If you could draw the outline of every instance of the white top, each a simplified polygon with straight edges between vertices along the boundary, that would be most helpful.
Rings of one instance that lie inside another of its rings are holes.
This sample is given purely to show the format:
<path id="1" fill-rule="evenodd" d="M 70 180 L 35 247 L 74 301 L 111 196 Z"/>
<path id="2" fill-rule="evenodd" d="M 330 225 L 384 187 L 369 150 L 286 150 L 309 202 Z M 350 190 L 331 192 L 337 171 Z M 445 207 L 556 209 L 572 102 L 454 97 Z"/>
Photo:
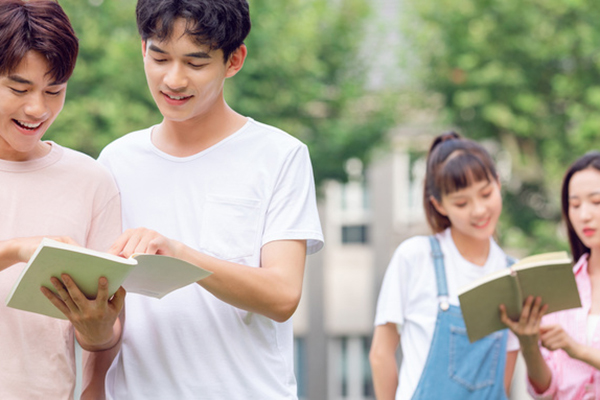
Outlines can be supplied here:
<path id="1" fill-rule="evenodd" d="M 161 152 L 151 142 L 152 128 L 131 133 L 109 145 L 98 158 L 113 172 L 122 196 L 124 229 L 146 226 L 211 256 L 259 268 L 261 247 L 268 242 L 278 240 L 307 240 L 307 253 L 313 253 L 323 246 L 323 238 L 317 212 L 313 175 L 307 148 L 301 142 L 282 131 L 250 119 L 243 128 L 210 148 L 189 157 L 179 158 Z M 122 350 L 109 369 L 106 385 L 108 399 L 149 400 L 184 399 L 297 399 L 297 390 L 293 367 L 293 341 L 292 322 L 277 323 L 266 317 L 239 309 L 220 301 L 196 283 L 175 291 L 159 300 L 129 293 L 126 299 L 126 318 Z"/>
<path id="2" fill-rule="evenodd" d="M 396 400 L 410 399 L 415 391 L 424 368 L 433 336 L 438 309 L 437 286 L 430 243 L 428 236 L 417 236 L 407 240 L 398 247 L 391 260 L 384 278 L 378 300 L 375 325 L 390 323 L 398 324 L 401 337 L 401 346 L 403 357 L 399 375 L 399 385 L 396 394 Z M 444 258 L 450 304 L 459 305 L 457 290 L 464 285 L 487 274 L 507 267 L 506 255 L 490 237 L 490 251 L 485 266 L 478 266 L 464 259 L 459 252 L 454 243 L 449 229 L 437 235 Z M 507 351 L 519 349 L 518 339 L 510 333 Z"/>
<path id="3" fill-rule="evenodd" d="M 107 170 L 89 156 L 49 142 L 52 146 L 51 151 L 43 157 L 28 161 L 17 162 L 0 159 L 0 241 L 21 237 L 40 236 L 69 236 L 82 245 L 97 250 L 106 251 L 121 232 L 120 204 L 117 187 Z M 50 317 L 6 307 L 4 301 L 26 264 L 19 263 L 0 271 L 0 400 L 72 399 L 76 382 L 76 365 L 73 327 L 69 321 Z"/>

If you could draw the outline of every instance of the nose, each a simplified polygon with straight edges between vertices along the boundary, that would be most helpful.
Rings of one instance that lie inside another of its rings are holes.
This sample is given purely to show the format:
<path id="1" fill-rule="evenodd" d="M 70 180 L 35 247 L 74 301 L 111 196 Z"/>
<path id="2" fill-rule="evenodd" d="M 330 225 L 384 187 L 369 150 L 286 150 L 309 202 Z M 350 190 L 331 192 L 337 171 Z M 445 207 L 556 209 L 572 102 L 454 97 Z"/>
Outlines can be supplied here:
<path id="1" fill-rule="evenodd" d="M 187 86 L 187 79 L 184 68 L 181 64 L 177 63 L 172 63 L 166 72 L 164 79 L 164 84 L 170 89 L 174 91 L 179 91 L 183 89 Z"/>
<path id="2" fill-rule="evenodd" d="M 36 120 L 42 120 L 46 118 L 49 112 L 49 107 L 46 99 L 43 93 L 32 93 L 24 107 L 24 111 L 27 116 L 32 118 Z"/>
<path id="3" fill-rule="evenodd" d="M 485 202 L 480 200 L 475 200 L 473 204 L 472 213 L 475 217 L 479 216 L 484 214 L 486 209 Z"/>
<path id="4" fill-rule="evenodd" d="M 579 208 L 578 213 L 579 218 L 583 221 L 587 221 L 591 218 L 590 205 L 586 202 L 582 202 Z"/>

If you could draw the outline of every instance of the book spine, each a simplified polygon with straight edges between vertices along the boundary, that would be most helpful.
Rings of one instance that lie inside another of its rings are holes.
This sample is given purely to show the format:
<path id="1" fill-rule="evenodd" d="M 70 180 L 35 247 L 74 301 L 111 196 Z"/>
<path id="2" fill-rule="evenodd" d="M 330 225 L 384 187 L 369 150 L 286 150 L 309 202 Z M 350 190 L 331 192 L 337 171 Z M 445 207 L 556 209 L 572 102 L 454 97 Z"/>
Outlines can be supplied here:
<path id="1" fill-rule="evenodd" d="M 517 295 L 517 303 L 519 315 L 522 312 L 524 300 L 524 296 L 523 292 L 519 278 L 518 273 L 514 270 L 512 266 L 510 268 L 510 274 L 513 279 L 515 283 Z"/>

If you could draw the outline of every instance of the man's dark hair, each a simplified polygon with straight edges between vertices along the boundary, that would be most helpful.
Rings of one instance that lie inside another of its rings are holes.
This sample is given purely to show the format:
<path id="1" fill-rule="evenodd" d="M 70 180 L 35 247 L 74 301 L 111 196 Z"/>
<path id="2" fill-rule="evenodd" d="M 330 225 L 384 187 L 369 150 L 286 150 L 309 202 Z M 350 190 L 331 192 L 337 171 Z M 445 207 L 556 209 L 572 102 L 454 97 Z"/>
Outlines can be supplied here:
<path id="1" fill-rule="evenodd" d="M 55 1 L 47 0 L 0 0 L 0 75 L 7 75 L 14 71 L 29 51 L 34 51 L 42 55 L 48 61 L 49 73 L 56 83 L 64 83 L 69 79 L 74 69 L 78 52 L 78 40 L 67 16 L 59 5 Z"/>
<path id="2" fill-rule="evenodd" d="M 136 11 L 138 29 L 143 41 L 154 38 L 160 41 L 167 39 L 171 36 L 175 22 L 179 19 L 186 20 L 186 28 L 185 33 L 190 35 L 198 44 L 209 46 L 211 50 L 222 49 L 224 60 L 228 60 L 230 55 L 242 45 L 249 32 L 251 27 L 248 4 L 246 0 L 138 0 Z"/>

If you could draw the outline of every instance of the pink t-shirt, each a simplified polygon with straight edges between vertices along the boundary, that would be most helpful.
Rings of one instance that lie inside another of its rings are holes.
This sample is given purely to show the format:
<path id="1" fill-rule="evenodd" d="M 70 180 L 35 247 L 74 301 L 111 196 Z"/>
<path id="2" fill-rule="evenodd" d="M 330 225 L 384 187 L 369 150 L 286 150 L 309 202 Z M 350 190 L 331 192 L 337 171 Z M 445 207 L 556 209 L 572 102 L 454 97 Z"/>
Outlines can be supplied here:
<path id="1" fill-rule="evenodd" d="M 566 352 L 562 350 L 550 351 L 542 347 L 542 354 L 552 373 L 552 379 L 550 387 L 542 394 L 537 394 L 528 381 L 528 388 L 530 393 L 534 398 L 547 400 L 556 399 L 582 400 L 593 399 L 600 399 L 600 372 L 593 367 L 581 361 L 570 358 Z M 584 254 L 578 261 L 574 268 L 575 277 L 581 299 L 582 307 L 553 313 L 543 317 L 542 325 L 552 325 L 559 324 L 575 341 L 585 344 L 587 340 L 587 317 L 591 307 L 591 281 L 587 270 L 588 262 L 588 254 Z M 600 350 L 600 326 L 597 325 L 589 345 Z"/>
<path id="2" fill-rule="evenodd" d="M 81 245 L 98 250 L 107 250 L 121 231 L 120 202 L 117 187 L 106 169 L 90 157 L 50 142 L 52 146 L 51 152 L 42 158 L 24 162 L 12 162 L 0 159 L 0 241 L 18 237 L 39 236 L 70 236 Z M 25 265 L 21 262 L 0 272 L 0 400 L 54 399 L 72 399 L 75 385 L 75 374 L 74 333 L 70 322 L 8 308 L 3 302 Z"/>

